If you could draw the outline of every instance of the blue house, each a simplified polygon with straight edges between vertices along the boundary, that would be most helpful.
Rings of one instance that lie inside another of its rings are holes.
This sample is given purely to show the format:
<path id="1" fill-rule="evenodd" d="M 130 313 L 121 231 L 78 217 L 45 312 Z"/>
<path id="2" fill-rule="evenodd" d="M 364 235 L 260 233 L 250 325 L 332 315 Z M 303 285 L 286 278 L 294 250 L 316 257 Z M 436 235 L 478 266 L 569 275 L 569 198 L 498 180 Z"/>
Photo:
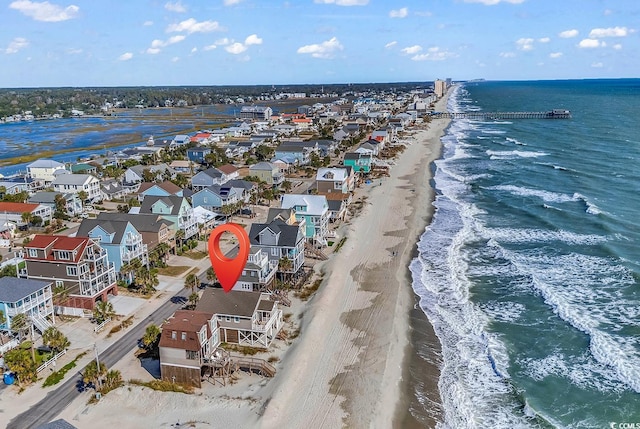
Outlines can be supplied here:
<path id="1" fill-rule="evenodd" d="M 193 207 L 202 207 L 208 210 L 219 212 L 223 206 L 236 203 L 238 201 L 238 197 L 235 187 L 224 185 L 213 185 L 206 188 L 205 187 L 191 196 Z"/>
<path id="2" fill-rule="evenodd" d="M 275 149 L 274 160 L 281 159 L 294 160 L 299 165 L 307 165 L 310 161 L 310 154 L 313 150 L 312 148 L 296 145 L 281 145 Z"/>
<path id="3" fill-rule="evenodd" d="M 12 277 L 2 277 L 0 280 L 0 309 L 3 313 L 6 321 L 3 325 L 0 325 L 0 329 L 10 329 L 12 318 L 18 314 L 26 314 L 35 327 L 42 332 L 51 325 L 46 318 L 50 317 L 55 324 L 54 306 L 52 299 L 52 282 L 48 281 L 36 280 Z"/>
<path id="4" fill-rule="evenodd" d="M 173 183 L 169 181 L 166 181 L 161 183 L 147 182 L 141 184 L 138 190 L 139 200 L 143 200 L 147 196 L 183 196 L 183 189 Z"/>
<path id="5" fill-rule="evenodd" d="M 188 160 L 201 164 L 205 163 L 205 157 L 212 152 L 211 148 L 205 147 L 196 147 L 188 149 L 186 155 Z"/>
<path id="6" fill-rule="evenodd" d="M 116 272 L 120 271 L 121 267 L 138 258 L 143 266 L 148 264 L 148 252 L 147 245 L 143 243 L 143 236 L 130 222 L 123 220 L 87 219 L 83 219 L 76 235 L 78 237 L 89 237 L 98 242 L 103 249 L 107 252 L 108 260 L 114 263 Z"/>

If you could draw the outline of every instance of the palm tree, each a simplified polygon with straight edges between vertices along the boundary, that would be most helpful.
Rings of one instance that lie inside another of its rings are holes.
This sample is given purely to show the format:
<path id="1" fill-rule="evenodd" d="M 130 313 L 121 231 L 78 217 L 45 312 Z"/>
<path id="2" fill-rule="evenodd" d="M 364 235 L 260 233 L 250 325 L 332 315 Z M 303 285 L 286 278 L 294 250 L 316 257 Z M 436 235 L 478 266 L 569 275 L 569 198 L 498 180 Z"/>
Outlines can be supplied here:
<path id="1" fill-rule="evenodd" d="M 193 273 L 191 273 L 186 276 L 185 281 L 185 288 L 189 288 L 193 294 L 195 291 L 195 289 L 198 285 L 200 283 L 198 277 Z"/>
<path id="2" fill-rule="evenodd" d="M 92 383 L 96 385 L 99 379 L 107 373 L 107 368 L 105 364 L 100 361 L 99 368 L 96 360 L 92 360 L 84 369 L 82 373 L 83 381 L 85 384 Z"/>
<path id="3" fill-rule="evenodd" d="M 54 286 L 53 291 L 53 300 L 55 305 L 65 306 L 64 305 L 68 298 L 69 294 L 69 290 L 66 288 L 64 284 L 62 284 Z"/>
<path id="4" fill-rule="evenodd" d="M 96 305 L 93 311 L 93 316 L 97 323 L 100 324 L 106 320 L 115 317 L 116 314 L 111 303 L 107 301 L 99 301 Z"/>
<path id="5" fill-rule="evenodd" d="M 4 311 L 0 310 L 0 326 L 4 327 L 3 328 L 4 330 L 7 320 Z M 2 335 L 0 335 L 0 345 L 3 345 L 4 343 L 4 336 Z"/>
<path id="6" fill-rule="evenodd" d="M 278 271 L 279 271 L 284 275 L 286 275 L 288 280 L 290 280 L 291 275 L 290 271 L 293 267 L 293 263 L 288 257 L 284 256 L 285 257 L 280 258 L 278 262 Z"/>
<path id="7" fill-rule="evenodd" d="M 158 277 L 156 269 L 148 269 L 144 266 L 140 265 L 140 267 L 135 272 L 135 277 L 134 281 L 136 286 L 144 293 L 150 293 L 156 290 L 155 288 L 159 283 Z"/>
<path id="8" fill-rule="evenodd" d="M 145 334 L 143 335 L 142 342 L 145 347 L 150 351 L 158 341 L 161 334 L 161 330 L 156 324 L 151 324 L 146 327 Z"/>
<path id="9" fill-rule="evenodd" d="M 195 308 L 200 298 L 199 294 L 196 292 L 194 292 L 190 294 L 188 298 L 189 304 L 192 308 Z"/>
<path id="10" fill-rule="evenodd" d="M 70 346 L 70 342 L 66 336 L 59 330 L 55 327 L 51 326 L 44 331 L 42 335 L 42 339 L 44 344 L 52 349 L 54 354 L 59 352 L 69 347 Z"/>
<path id="11" fill-rule="evenodd" d="M 211 285 L 215 284 L 218 280 L 217 276 L 213 268 L 211 267 L 209 267 L 206 271 L 206 277 L 207 279 Z"/>

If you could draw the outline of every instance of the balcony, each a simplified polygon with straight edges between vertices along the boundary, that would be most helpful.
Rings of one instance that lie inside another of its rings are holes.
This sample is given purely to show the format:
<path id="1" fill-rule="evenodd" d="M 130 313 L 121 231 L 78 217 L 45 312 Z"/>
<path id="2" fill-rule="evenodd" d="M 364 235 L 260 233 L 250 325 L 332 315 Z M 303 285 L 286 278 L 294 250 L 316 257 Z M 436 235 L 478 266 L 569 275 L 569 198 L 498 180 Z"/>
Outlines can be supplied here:
<path id="1" fill-rule="evenodd" d="M 285 179 L 285 175 L 279 172 L 277 173 L 272 175 L 272 179 L 273 185 L 279 185 L 283 183 Z"/>

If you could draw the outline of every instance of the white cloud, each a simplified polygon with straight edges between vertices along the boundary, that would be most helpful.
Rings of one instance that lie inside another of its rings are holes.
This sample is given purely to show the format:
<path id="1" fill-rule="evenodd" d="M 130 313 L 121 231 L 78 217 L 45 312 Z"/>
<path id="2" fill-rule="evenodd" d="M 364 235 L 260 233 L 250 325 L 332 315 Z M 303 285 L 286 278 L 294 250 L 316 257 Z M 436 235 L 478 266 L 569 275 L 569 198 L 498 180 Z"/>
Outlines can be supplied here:
<path id="1" fill-rule="evenodd" d="M 538 42 L 543 43 L 549 43 L 551 39 L 548 37 L 543 37 L 538 39 Z"/>
<path id="2" fill-rule="evenodd" d="M 218 31 L 222 31 L 223 29 L 217 21 L 207 21 L 197 22 L 194 18 L 190 18 L 181 22 L 177 24 L 172 24 L 167 27 L 166 32 L 186 32 L 189 34 L 200 32 L 204 33 L 209 32 Z"/>
<path id="3" fill-rule="evenodd" d="M 601 62 L 594 62 L 596 63 L 592 63 L 591 66 L 593 68 L 601 68 L 603 67 L 603 63 Z"/>
<path id="4" fill-rule="evenodd" d="M 178 43 L 186 39 L 186 36 L 182 35 L 176 35 L 169 38 L 168 40 L 164 41 L 160 39 L 155 39 L 151 42 L 151 46 L 146 53 L 155 54 L 159 53 L 161 48 L 168 46 L 172 44 Z"/>
<path id="5" fill-rule="evenodd" d="M 517 4 L 522 3 L 525 1 L 523 0 L 464 0 L 465 3 L 480 3 L 488 6 L 495 5 L 496 5 L 502 2 L 506 3 Z"/>
<path id="6" fill-rule="evenodd" d="M 613 11 L 609 9 L 607 9 L 602 13 L 606 16 L 610 16 L 609 15 L 613 14 Z"/>
<path id="7" fill-rule="evenodd" d="M 312 57 L 317 58 L 328 59 L 333 58 L 336 52 L 343 50 L 343 46 L 335 36 L 329 40 L 323 42 L 319 44 L 315 44 L 307 45 L 298 48 L 297 53 L 300 54 L 310 54 Z"/>
<path id="8" fill-rule="evenodd" d="M 205 46 L 204 45 L 203 50 L 208 51 L 213 50 L 217 48 L 217 45 L 213 44 L 209 45 Z"/>
<path id="9" fill-rule="evenodd" d="M 620 44 L 615 44 L 611 47 L 615 50 L 620 50 L 622 49 L 622 45 Z"/>
<path id="10" fill-rule="evenodd" d="M 517 55 L 515 53 L 511 52 L 501 52 L 499 55 L 500 57 L 505 58 L 513 58 Z"/>
<path id="11" fill-rule="evenodd" d="M 578 47 L 581 48 L 595 48 L 602 47 L 606 46 L 606 42 L 600 41 L 596 39 L 584 39 L 579 42 Z"/>
<path id="12" fill-rule="evenodd" d="M 397 10 L 391 10 L 388 15 L 392 18 L 404 18 L 408 16 L 408 10 L 407 6 Z"/>
<path id="13" fill-rule="evenodd" d="M 426 53 L 422 54 L 418 54 L 410 58 L 414 61 L 441 61 L 458 56 L 454 53 L 446 51 L 442 51 L 439 47 L 433 47 L 428 49 Z"/>
<path id="14" fill-rule="evenodd" d="M 198 50 L 198 48 L 197 47 L 193 47 L 191 50 L 191 52 L 192 54 L 197 52 Z"/>
<path id="15" fill-rule="evenodd" d="M 58 5 L 52 4 L 47 1 L 41 2 L 33 2 L 29 0 L 17 0 L 10 3 L 9 7 L 19 11 L 37 21 L 52 22 L 57 22 L 72 19 L 78 16 L 79 7 L 75 5 L 71 5 L 64 7 Z"/>
<path id="16" fill-rule="evenodd" d="M 176 56 L 177 57 L 174 57 L 170 60 L 175 63 L 176 62 L 178 62 L 180 58 Z"/>
<path id="17" fill-rule="evenodd" d="M 80 54 L 84 51 L 82 49 L 76 48 L 68 48 L 67 50 L 66 48 L 66 53 L 72 55 Z"/>
<path id="18" fill-rule="evenodd" d="M 168 39 L 167 44 L 174 44 L 183 41 L 186 37 L 187 36 L 181 35 L 176 35 L 174 36 L 173 36 Z"/>
<path id="19" fill-rule="evenodd" d="M 516 41 L 517 49 L 525 51 L 529 51 L 533 49 L 533 45 L 534 39 L 530 38 L 521 38 Z"/>
<path id="20" fill-rule="evenodd" d="M 219 39 L 213 43 L 217 44 L 215 45 L 222 46 L 227 45 L 232 42 L 227 38 L 221 38 L 223 39 Z"/>
<path id="21" fill-rule="evenodd" d="M 589 38 L 593 39 L 597 38 L 612 37 L 625 37 L 629 34 L 629 30 L 625 27 L 614 27 L 610 28 L 598 28 L 592 29 L 589 34 Z"/>
<path id="22" fill-rule="evenodd" d="M 423 48 L 419 45 L 415 45 L 401 49 L 401 52 L 408 55 L 415 54 L 421 51 L 422 49 Z"/>
<path id="23" fill-rule="evenodd" d="M 262 44 L 263 40 L 256 35 L 257 34 L 252 34 L 246 38 L 244 43 L 246 46 L 253 45 L 258 45 Z"/>
<path id="24" fill-rule="evenodd" d="M 30 45 L 27 39 L 21 37 L 17 37 L 12 40 L 9 44 L 5 50 L 6 55 L 7 54 L 14 54 L 25 48 Z"/>
<path id="25" fill-rule="evenodd" d="M 229 6 L 233 5 L 238 4 L 242 1 L 240 0 L 224 0 L 224 4 L 225 6 Z"/>
<path id="26" fill-rule="evenodd" d="M 559 33 L 558 36 L 562 38 L 571 38 L 576 37 L 579 33 L 580 32 L 576 29 L 569 29 L 571 30 L 566 30 Z"/>
<path id="27" fill-rule="evenodd" d="M 242 44 L 243 43 L 235 42 L 226 47 L 225 48 L 226 51 L 232 54 L 236 55 L 241 53 L 247 50 L 247 47 Z"/>
<path id="28" fill-rule="evenodd" d="M 370 0 L 314 0 L 315 3 L 328 4 L 334 4 L 340 6 L 363 6 L 368 4 Z"/>
<path id="29" fill-rule="evenodd" d="M 183 13 L 187 11 L 186 7 L 179 0 L 175 2 L 168 1 L 164 6 L 165 9 L 172 12 Z"/>
<path id="30" fill-rule="evenodd" d="M 561 52 L 553 52 L 549 54 L 549 57 L 555 59 L 562 57 L 563 53 Z"/>
<path id="31" fill-rule="evenodd" d="M 397 45 L 397 41 L 393 41 L 388 43 L 385 45 L 385 49 L 386 47 L 387 49 L 392 47 L 396 45 Z"/>
<path id="32" fill-rule="evenodd" d="M 161 49 L 157 48 L 148 48 L 146 51 L 147 54 L 151 54 L 152 55 L 159 54 L 157 53 L 161 52 Z"/>
<path id="33" fill-rule="evenodd" d="M 149 21 L 145 21 L 143 24 L 143 26 L 151 26 L 153 25 L 153 21 L 147 20 Z"/>
<path id="34" fill-rule="evenodd" d="M 126 61 L 130 60 L 133 56 L 133 55 L 130 51 L 119 56 L 118 59 L 120 61 Z"/>

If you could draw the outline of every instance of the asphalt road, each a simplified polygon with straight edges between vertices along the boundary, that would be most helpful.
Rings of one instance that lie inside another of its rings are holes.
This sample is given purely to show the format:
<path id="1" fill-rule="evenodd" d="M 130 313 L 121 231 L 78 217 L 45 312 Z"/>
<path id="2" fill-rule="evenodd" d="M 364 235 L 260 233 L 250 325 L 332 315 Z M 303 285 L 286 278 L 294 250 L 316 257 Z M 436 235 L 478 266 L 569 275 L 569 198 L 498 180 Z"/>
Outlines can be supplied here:
<path id="1" fill-rule="evenodd" d="M 26 429 L 33 428 L 51 421 L 59 414 L 74 400 L 83 394 L 78 390 L 78 382 L 82 378 L 79 371 L 55 390 L 48 393 L 44 398 L 29 409 L 11 420 L 6 429 Z M 146 328 L 149 324 L 153 323 L 159 326 L 178 309 L 182 307 L 190 292 L 188 289 L 184 289 L 171 298 L 150 315 L 134 326 L 121 338 L 99 354 L 99 361 L 110 368 L 120 360 L 138 344 L 138 340 L 143 336 Z"/>

